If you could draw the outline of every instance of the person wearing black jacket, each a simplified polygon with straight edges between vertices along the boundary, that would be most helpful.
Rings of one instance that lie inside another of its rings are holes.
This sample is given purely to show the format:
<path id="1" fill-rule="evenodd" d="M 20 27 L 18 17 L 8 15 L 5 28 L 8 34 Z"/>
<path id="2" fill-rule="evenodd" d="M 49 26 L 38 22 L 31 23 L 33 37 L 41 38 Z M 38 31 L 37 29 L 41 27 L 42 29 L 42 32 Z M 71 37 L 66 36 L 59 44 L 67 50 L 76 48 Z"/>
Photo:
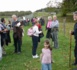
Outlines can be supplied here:
<path id="1" fill-rule="evenodd" d="M 75 47 L 74 51 L 75 63 L 72 65 L 77 65 L 77 10 L 75 13 L 74 11 L 73 18 L 75 22 L 74 29 L 74 31 L 71 31 L 71 35 L 74 35 L 75 41 Z"/>
<path id="2" fill-rule="evenodd" d="M 13 23 L 12 21 L 13 33 L 13 37 L 15 50 L 13 51 L 16 53 L 21 53 L 21 49 L 22 41 L 22 30 L 21 26 L 17 26 L 19 22 L 16 15 L 12 15 Z"/>

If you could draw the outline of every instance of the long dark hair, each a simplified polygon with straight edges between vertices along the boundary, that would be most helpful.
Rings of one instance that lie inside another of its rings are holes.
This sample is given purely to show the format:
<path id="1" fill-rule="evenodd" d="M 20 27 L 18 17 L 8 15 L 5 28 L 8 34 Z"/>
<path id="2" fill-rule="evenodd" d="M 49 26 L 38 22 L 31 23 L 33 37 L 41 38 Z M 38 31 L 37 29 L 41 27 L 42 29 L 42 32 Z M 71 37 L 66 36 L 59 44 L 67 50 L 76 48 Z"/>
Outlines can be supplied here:
<path id="1" fill-rule="evenodd" d="M 52 48 L 51 48 L 49 40 L 48 40 L 43 41 L 47 44 L 49 49 L 52 50 Z"/>

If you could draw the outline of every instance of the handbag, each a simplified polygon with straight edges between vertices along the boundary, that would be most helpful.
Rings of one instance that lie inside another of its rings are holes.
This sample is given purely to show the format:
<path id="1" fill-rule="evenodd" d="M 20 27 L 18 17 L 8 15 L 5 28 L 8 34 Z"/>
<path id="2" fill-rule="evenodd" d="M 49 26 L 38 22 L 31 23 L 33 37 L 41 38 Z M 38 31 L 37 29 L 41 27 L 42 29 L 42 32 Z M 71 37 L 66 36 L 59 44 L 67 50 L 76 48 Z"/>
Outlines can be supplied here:
<path id="1" fill-rule="evenodd" d="M 42 33 L 40 34 L 39 35 L 40 38 L 44 37 L 44 34 Z"/>

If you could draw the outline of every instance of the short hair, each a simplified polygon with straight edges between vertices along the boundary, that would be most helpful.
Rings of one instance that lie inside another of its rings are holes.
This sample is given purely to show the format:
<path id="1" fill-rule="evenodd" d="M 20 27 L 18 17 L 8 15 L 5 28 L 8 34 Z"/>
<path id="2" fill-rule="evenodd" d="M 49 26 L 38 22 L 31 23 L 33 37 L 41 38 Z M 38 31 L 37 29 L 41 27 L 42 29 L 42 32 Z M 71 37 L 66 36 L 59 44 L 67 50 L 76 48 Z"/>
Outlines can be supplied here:
<path id="1" fill-rule="evenodd" d="M 12 16 L 13 19 L 13 17 L 17 17 L 14 13 Z"/>
<path id="2" fill-rule="evenodd" d="M 4 22 L 5 19 L 3 18 L 1 18 L 1 22 Z"/>
<path id="3" fill-rule="evenodd" d="M 54 15 L 53 14 L 53 18 L 58 16 Z"/>
<path id="4" fill-rule="evenodd" d="M 77 15 L 77 11 L 76 11 L 74 12 L 72 13 L 76 15 Z"/>
<path id="5" fill-rule="evenodd" d="M 48 20 L 51 20 L 53 18 L 50 16 L 48 16 Z"/>

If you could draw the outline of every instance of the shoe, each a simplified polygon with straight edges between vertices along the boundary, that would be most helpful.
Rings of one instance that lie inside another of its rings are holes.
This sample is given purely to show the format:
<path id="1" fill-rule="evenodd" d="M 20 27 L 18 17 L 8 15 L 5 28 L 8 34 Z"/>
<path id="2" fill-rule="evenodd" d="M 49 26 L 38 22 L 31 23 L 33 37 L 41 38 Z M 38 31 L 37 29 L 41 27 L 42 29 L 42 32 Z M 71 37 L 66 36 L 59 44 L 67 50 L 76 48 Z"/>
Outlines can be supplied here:
<path id="1" fill-rule="evenodd" d="M 77 63 L 73 63 L 72 65 L 77 65 Z"/>
<path id="2" fill-rule="evenodd" d="M 19 54 L 22 52 L 17 52 Z"/>
<path id="3" fill-rule="evenodd" d="M 31 57 L 35 58 L 38 58 L 40 56 L 36 55 Z"/>

